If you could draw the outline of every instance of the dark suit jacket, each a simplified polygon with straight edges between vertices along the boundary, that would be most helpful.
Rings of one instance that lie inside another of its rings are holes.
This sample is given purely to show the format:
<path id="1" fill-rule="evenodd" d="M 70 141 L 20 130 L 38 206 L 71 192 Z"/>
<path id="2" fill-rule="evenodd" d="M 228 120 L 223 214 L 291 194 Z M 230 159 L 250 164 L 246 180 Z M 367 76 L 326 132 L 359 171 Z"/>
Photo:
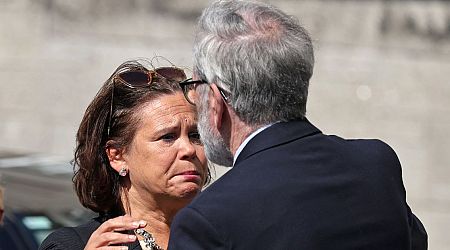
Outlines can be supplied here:
<path id="1" fill-rule="evenodd" d="M 412 213 L 406 202 L 400 163 L 394 151 L 386 144 L 378 140 L 346 140 L 336 136 L 325 135 L 307 121 L 296 121 L 275 124 L 254 137 L 245 147 L 239 156 L 233 168 L 199 195 L 193 202 L 178 213 L 172 225 L 169 246 L 169 250 L 220 249 L 268 249 L 272 250 L 285 249 L 331 249 L 335 250 L 364 249 L 384 250 L 427 249 L 427 236 L 423 225 Z"/>
<path id="2" fill-rule="evenodd" d="M 89 239 L 91 235 L 106 219 L 99 217 L 94 219 L 93 219 L 87 223 L 76 227 L 67 227 L 61 228 L 57 230 L 52 233 L 44 240 L 38 250 L 83 250 Z M 123 244 L 128 246 L 130 250 L 142 250 L 138 241 L 128 244 Z"/>

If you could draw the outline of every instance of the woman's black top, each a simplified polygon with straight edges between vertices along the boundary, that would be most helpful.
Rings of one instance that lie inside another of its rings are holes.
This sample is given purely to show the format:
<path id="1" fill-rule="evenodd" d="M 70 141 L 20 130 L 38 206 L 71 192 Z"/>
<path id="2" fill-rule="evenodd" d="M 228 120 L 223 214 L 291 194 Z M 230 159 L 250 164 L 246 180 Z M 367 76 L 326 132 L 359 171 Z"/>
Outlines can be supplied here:
<path id="1" fill-rule="evenodd" d="M 39 250 L 83 250 L 89 239 L 92 233 L 106 220 L 104 216 L 100 216 L 91 220 L 85 224 L 74 227 L 65 227 L 58 229 L 50 234 L 42 243 L 39 248 Z M 129 249 L 138 250 L 142 250 L 138 241 L 128 244 L 122 244 L 129 247 Z"/>

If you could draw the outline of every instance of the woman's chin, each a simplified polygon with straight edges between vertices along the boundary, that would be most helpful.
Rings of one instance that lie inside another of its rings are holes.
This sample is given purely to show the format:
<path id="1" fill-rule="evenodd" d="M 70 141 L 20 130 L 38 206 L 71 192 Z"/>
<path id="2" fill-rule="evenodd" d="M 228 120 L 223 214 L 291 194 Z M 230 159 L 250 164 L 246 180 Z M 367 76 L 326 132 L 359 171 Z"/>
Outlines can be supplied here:
<path id="1" fill-rule="evenodd" d="M 186 199 L 190 201 L 191 200 L 202 190 L 203 185 L 203 179 L 198 176 L 176 176 L 171 179 L 169 183 L 170 185 L 170 191 L 169 191 L 172 196 L 181 199 Z"/>
<path id="2" fill-rule="evenodd" d="M 189 183 L 184 187 L 182 188 L 180 194 L 180 198 L 191 199 L 193 199 L 201 190 L 201 186 L 198 185 L 194 183 Z"/>

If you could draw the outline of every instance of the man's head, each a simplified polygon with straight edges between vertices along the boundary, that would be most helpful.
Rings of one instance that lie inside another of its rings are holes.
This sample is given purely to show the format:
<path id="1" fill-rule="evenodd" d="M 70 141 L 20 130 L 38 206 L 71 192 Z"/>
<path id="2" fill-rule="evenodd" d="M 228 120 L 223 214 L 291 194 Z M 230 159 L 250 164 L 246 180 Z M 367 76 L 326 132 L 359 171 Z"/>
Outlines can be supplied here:
<path id="1" fill-rule="evenodd" d="M 219 88 L 228 95 L 223 99 L 232 111 L 242 122 L 251 127 L 257 127 L 279 121 L 285 121 L 303 119 L 306 112 L 306 105 L 309 81 L 312 75 L 314 62 L 313 47 L 309 36 L 304 28 L 300 26 L 297 20 L 274 7 L 263 3 L 233 0 L 235 1 L 217 1 L 204 10 L 198 22 L 194 52 L 194 76 L 206 81 L 215 88 Z M 208 139 L 218 140 L 220 135 L 212 132 L 205 136 L 202 131 L 214 130 L 206 123 L 210 106 L 207 100 L 208 95 L 200 95 L 199 103 L 208 107 L 200 107 L 200 132 L 205 142 L 205 149 L 209 157 L 208 151 L 215 151 L 208 147 Z M 225 142 L 215 143 L 216 144 L 231 146 L 225 138 Z M 207 91 L 205 87 L 201 87 L 201 91 Z M 222 132 L 220 137 L 224 138 Z M 223 152 L 223 148 L 218 150 Z"/>
<path id="2" fill-rule="evenodd" d="M 197 75 L 210 83 L 214 83 L 230 93 L 229 103 L 239 117 L 245 122 L 252 125 L 261 125 L 279 121 L 285 121 L 303 118 L 305 114 L 309 80 L 312 76 L 314 60 L 313 47 L 309 36 L 304 28 L 300 26 L 297 20 L 274 7 L 263 3 L 242 1 L 217 1 L 204 10 L 199 20 L 194 50 L 194 71 Z"/>

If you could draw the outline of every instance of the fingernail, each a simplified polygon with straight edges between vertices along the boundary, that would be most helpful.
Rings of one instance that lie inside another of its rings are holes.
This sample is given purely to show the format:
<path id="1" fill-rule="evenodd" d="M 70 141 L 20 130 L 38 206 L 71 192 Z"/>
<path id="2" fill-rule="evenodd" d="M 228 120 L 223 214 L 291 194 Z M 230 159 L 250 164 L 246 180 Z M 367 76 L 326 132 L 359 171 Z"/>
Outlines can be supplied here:
<path id="1" fill-rule="evenodd" d="M 144 226 L 148 223 L 146 221 L 142 220 L 140 220 L 139 223 L 140 226 Z"/>
<path id="2" fill-rule="evenodd" d="M 140 222 L 132 222 L 132 226 L 136 228 L 138 228 L 140 224 Z"/>
<path id="3" fill-rule="evenodd" d="M 135 239 L 136 241 L 136 236 L 134 235 L 128 235 L 128 237 L 129 239 L 134 241 Z"/>
<path id="4" fill-rule="evenodd" d="M 127 250 L 130 249 L 126 246 L 123 246 L 119 249 L 123 250 Z"/>

